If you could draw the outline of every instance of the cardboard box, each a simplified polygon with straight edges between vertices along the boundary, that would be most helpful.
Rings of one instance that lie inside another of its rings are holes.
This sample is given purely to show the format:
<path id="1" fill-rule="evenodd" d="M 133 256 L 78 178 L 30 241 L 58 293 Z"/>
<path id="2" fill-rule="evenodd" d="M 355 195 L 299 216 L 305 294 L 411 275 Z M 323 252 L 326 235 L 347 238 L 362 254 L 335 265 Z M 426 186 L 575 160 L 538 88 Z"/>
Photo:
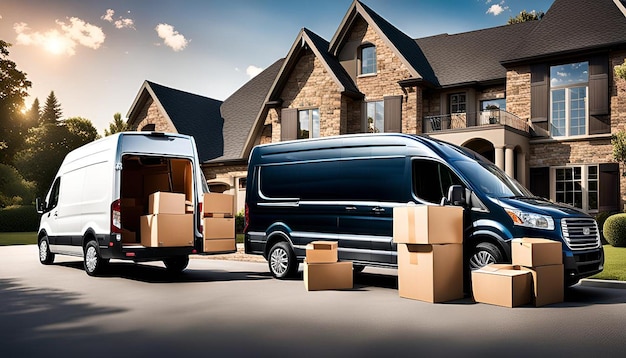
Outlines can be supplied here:
<path id="1" fill-rule="evenodd" d="M 151 215 L 140 216 L 140 226 L 141 245 L 148 247 L 174 247 L 193 246 L 194 235 L 193 214 L 155 214 Z"/>
<path id="2" fill-rule="evenodd" d="M 234 218 L 203 218 L 203 235 L 204 239 L 235 239 L 235 223 Z"/>
<path id="3" fill-rule="evenodd" d="M 218 193 L 204 193 L 203 202 L 203 214 L 226 214 L 229 216 L 233 216 L 234 195 Z"/>
<path id="4" fill-rule="evenodd" d="M 511 240 L 512 265 L 520 265 L 528 267 L 534 267 L 546 265 L 555 265 L 562 264 L 562 242 L 545 239 L 535 238 L 519 238 Z"/>
<path id="5" fill-rule="evenodd" d="M 444 302 L 463 298 L 463 246 L 459 244 L 434 245 L 426 244 L 398 244 L 398 288 L 400 297 L 414 299 L 429 302 Z"/>
<path id="6" fill-rule="evenodd" d="M 180 215 L 185 214 L 185 195 L 180 193 L 160 192 L 156 192 L 150 195 L 149 194 L 148 206 L 148 214 L 175 214 Z"/>
<path id="7" fill-rule="evenodd" d="M 532 276 L 532 303 L 537 307 L 543 306 L 556 303 L 560 303 L 564 301 L 564 267 L 561 263 L 560 265 L 548 265 L 531 268 L 521 267 L 521 270 L 530 272 Z"/>
<path id="8" fill-rule="evenodd" d="M 312 263 L 332 263 L 338 261 L 338 243 L 335 241 L 314 241 L 306 245 L 306 258 L 307 262 Z"/>
<path id="9" fill-rule="evenodd" d="M 417 206 L 394 207 L 393 214 L 393 240 L 396 243 L 411 244 L 461 244 L 463 241 L 463 208 L 455 206 L 439 206 L 421 205 Z"/>
<path id="10" fill-rule="evenodd" d="M 531 284 L 532 276 L 530 272 L 522 270 L 520 266 L 496 264 L 492 264 L 471 272 L 472 284 L 472 291 L 474 299 L 477 302 L 507 307 L 514 307 L 523 305 L 531 302 Z"/>
<path id="11" fill-rule="evenodd" d="M 236 242 L 234 238 L 232 239 L 204 239 L 204 245 L 203 252 L 223 252 L 236 251 Z"/>
<path id="12" fill-rule="evenodd" d="M 304 280 L 306 291 L 323 290 L 348 289 L 353 289 L 353 271 L 352 262 L 318 263 L 308 263 L 305 259 L 304 264 Z"/>

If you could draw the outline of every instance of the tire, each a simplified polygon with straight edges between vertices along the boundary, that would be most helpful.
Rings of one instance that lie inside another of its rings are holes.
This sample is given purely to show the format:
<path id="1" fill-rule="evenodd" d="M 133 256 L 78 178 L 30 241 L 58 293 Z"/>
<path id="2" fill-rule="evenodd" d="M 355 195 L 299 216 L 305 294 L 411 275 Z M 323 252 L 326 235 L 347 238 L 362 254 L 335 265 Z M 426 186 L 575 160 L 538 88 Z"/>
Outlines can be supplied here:
<path id="1" fill-rule="evenodd" d="M 363 271 L 365 268 L 365 266 L 363 265 L 354 264 L 353 267 L 353 273 L 357 274 L 363 272 Z"/>
<path id="2" fill-rule="evenodd" d="M 55 254 L 50 252 L 49 243 L 47 236 L 43 236 L 39 242 L 39 257 L 40 263 L 44 264 L 45 265 L 49 265 L 53 263 L 55 258 Z"/>
<path id="3" fill-rule="evenodd" d="M 504 256 L 500 250 L 497 246 L 491 243 L 487 242 L 482 242 L 477 244 L 472 251 L 468 260 L 468 267 L 470 271 L 472 271 L 483 267 L 488 264 L 495 263 L 502 263 L 504 260 Z"/>
<path id="4" fill-rule="evenodd" d="M 295 255 L 289 244 L 283 241 L 273 245 L 268 254 L 268 263 L 270 271 L 275 278 L 282 279 L 295 276 L 298 268 L 298 263 Z"/>
<path id="5" fill-rule="evenodd" d="M 173 274 L 180 274 L 188 266 L 189 260 L 189 256 L 176 256 L 178 257 L 173 257 L 163 260 L 163 262 L 166 267 L 167 272 Z"/>
<path id="6" fill-rule="evenodd" d="M 96 276 L 100 274 L 106 265 L 108 261 L 101 258 L 99 254 L 97 241 L 93 240 L 89 241 L 85 247 L 84 254 L 84 269 L 89 276 Z"/>

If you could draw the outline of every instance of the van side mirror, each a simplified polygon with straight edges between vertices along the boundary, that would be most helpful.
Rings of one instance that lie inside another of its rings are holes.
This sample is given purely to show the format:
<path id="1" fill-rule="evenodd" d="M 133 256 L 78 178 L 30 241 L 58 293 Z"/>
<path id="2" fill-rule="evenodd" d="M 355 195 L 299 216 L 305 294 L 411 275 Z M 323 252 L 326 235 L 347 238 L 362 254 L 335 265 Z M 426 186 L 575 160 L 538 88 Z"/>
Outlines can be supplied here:
<path id="1" fill-rule="evenodd" d="M 459 206 L 464 206 L 466 203 L 465 193 L 465 189 L 460 185 L 454 185 L 450 186 L 448 191 L 448 195 L 446 199 L 448 205 Z"/>
<path id="2" fill-rule="evenodd" d="M 42 214 L 44 212 L 46 205 L 45 201 L 43 201 L 39 198 L 37 198 L 35 199 L 36 203 L 36 209 L 38 214 Z"/>

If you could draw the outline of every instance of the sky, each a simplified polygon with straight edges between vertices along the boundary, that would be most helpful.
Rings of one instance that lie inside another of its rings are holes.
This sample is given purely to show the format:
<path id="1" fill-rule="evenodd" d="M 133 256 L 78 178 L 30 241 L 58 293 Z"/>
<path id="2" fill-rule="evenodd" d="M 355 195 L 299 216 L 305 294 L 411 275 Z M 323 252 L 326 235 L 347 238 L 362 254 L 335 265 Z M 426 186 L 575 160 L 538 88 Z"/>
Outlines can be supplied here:
<path id="1" fill-rule="evenodd" d="M 63 118 L 80 117 L 90 119 L 101 135 L 118 111 L 125 119 L 144 81 L 148 80 L 166 86 L 223 101 L 254 76 L 277 60 L 286 56 L 301 28 L 307 28 L 330 42 L 353 0 L 4 0 L 0 0 L 0 39 L 12 44 L 9 57 L 33 84 L 25 101 L 28 109 L 36 97 L 42 106 L 52 90 L 63 110 Z M 413 39 L 445 33 L 452 34 L 505 25 L 508 19 L 523 10 L 547 12 L 554 0 L 362 0 L 362 2 Z"/>

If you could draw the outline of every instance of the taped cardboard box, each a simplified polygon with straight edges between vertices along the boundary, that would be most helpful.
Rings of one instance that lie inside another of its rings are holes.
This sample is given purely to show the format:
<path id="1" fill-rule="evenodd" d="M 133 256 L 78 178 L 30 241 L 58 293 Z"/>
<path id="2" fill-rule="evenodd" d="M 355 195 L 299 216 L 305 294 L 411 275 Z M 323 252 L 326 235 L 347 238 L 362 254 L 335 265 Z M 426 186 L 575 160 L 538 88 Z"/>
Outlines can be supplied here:
<path id="1" fill-rule="evenodd" d="M 210 214 L 225 214 L 228 216 L 233 216 L 234 195 L 219 193 L 204 193 L 203 200 L 203 212 L 205 215 Z"/>
<path id="2" fill-rule="evenodd" d="M 304 273 L 303 275 L 306 291 L 325 290 L 353 289 L 353 269 L 352 262 L 318 263 L 308 263 L 305 259 L 304 264 Z"/>
<path id="3" fill-rule="evenodd" d="M 204 239 L 235 239 L 235 223 L 234 218 L 203 218 L 203 235 Z"/>
<path id="4" fill-rule="evenodd" d="M 534 267 L 548 265 L 555 265 L 562 264 L 562 246 L 561 242 L 546 239 L 536 238 L 519 238 L 511 240 L 512 264 L 530 267 Z"/>
<path id="5" fill-rule="evenodd" d="M 396 243 L 411 244 L 461 244 L 463 241 L 463 208 L 455 206 L 441 206 L 421 205 L 417 206 L 394 207 L 393 214 L 393 240 Z"/>
<path id="6" fill-rule="evenodd" d="M 180 193 L 162 192 L 156 192 L 148 196 L 148 214 L 174 214 L 181 215 L 185 214 L 185 195 Z"/>
<path id="7" fill-rule="evenodd" d="M 414 299 L 432 303 L 449 301 L 463 298 L 463 246 L 459 244 L 432 245 L 428 244 L 398 244 L 398 288 L 400 297 Z"/>
<path id="8" fill-rule="evenodd" d="M 548 265 L 535 267 L 533 268 L 521 267 L 521 270 L 530 272 L 532 276 L 532 291 L 531 302 L 537 307 L 564 302 L 564 265 L 560 264 L 561 265 Z"/>
<path id="9" fill-rule="evenodd" d="M 531 302 L 531 285 L 532 276 L 530 272 L 522 270 L 521 266 L 508 265 L 504 264 L 492 264 L 471 272 L 472 284 L 472 291 L 474 299 L 477 302 L 507 307 L 514 307 L 524 305 Z"/>
<path id="10" fill-rule="evenodd" d="M 236 251 L 236 242 L 234 238 L 232 239 L 204 239 L 204 245 L 203 252 L 231 252 Z"/>
<path id="11" fill-rule="evenodd" d="M 140 222 L 140 226 L 141 245 L 148 247 L 174 247 L 193 246 L 194 235 L 193 214 L 155 214 L 149 215 L 141 216 Z"/>
<path id="12" fill-rule="evenodd" d="M 314 241 L 306 245 L 306 261 L 310 263 L 332 263 L 338 261 L 338 243 L 335 241 Z"/>

